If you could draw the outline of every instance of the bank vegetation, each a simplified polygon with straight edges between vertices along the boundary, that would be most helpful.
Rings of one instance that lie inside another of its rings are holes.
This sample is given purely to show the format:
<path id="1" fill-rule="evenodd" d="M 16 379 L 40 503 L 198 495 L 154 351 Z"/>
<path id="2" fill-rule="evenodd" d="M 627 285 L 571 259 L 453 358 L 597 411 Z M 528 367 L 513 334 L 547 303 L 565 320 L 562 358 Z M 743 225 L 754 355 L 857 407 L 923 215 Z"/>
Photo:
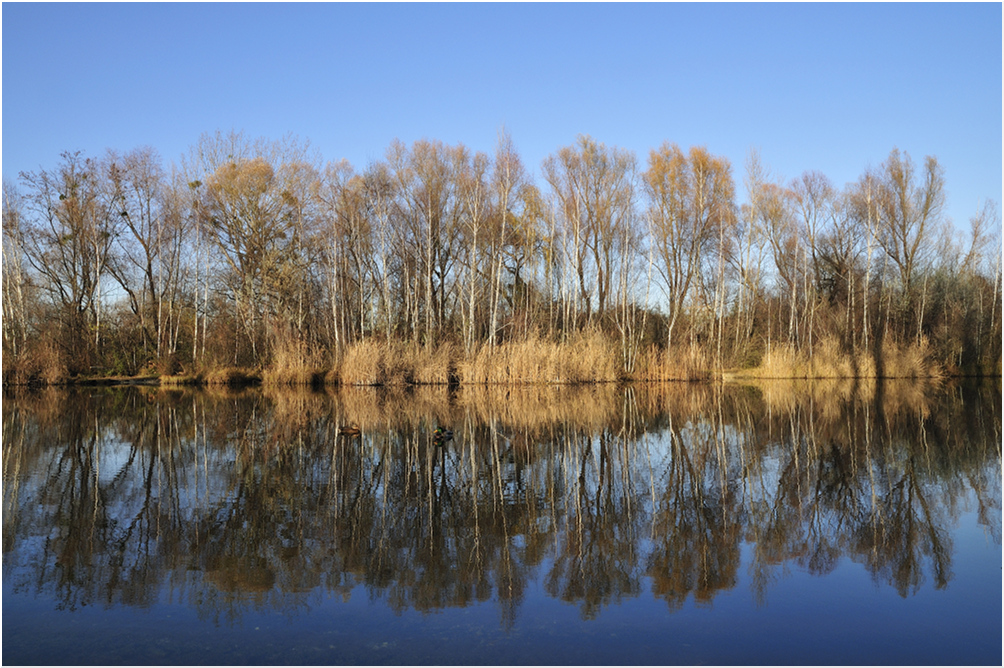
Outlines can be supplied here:
<path id="1" fill-rule="evenodd" d="M 524 165 L 510 137 L 502 132 L 492 155 L 433 140 L 391 144 L 382 158 L 360 170 L 343 161 L 325 163 L 304 141 L 253 139 L 239 133 L 204 135 L 179 163 L 166 166 L 153 148 L 93 157 L 65 152 L 54 167 L 26 173 L 3 185 L 3 383 L 52 384 L 94 377 L 160 377 L 163 383 L 370 384 L 491 384 L 693 379 L 731 374 L 783 378 L 1001 375 L 1001 254 L 999 209 L 989 201 L 964 226 L 945 217 L 946 178 L 936 157 L 917 161 L 897 149 L 842 188 L 814 170 L 787 181 L 773 176 L 752 150 L 740 170 L 706 149 L 663 143 L 640 163 L 634 154 L 583 136 L 545 158 L 536 177 Z"/>

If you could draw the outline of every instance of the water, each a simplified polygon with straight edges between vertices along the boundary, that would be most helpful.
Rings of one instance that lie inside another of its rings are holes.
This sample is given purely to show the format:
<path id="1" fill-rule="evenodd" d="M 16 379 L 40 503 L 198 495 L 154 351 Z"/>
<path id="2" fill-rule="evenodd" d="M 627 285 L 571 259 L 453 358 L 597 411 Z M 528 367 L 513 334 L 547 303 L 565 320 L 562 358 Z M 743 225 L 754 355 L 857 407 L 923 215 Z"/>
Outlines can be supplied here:
<path id="1" fill-rule="evenodd" d="M 752 388 L 706 385 L 560 388 L 301 391 L 167 391 L 156 388 L 88 389 L 5 395 L 3 406 L 3 664 L 632 664 L 994 664 L 1001 663 L 1001 397 L 999 387 L 939 387 L 888 383 L 880 389 L 844 383 Z M 452 440 L 436 441 L 437 425 L 453 429 Z M 359 436 L 338 435 L 345 425 L 358 425 Z"/>

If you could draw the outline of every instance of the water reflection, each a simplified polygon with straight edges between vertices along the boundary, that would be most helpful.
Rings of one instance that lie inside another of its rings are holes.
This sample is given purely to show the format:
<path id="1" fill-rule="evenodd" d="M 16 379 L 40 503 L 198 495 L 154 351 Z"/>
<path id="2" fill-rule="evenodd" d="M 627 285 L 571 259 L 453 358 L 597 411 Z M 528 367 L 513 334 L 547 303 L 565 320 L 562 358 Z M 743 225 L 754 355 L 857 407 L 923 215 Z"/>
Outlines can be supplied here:
<path id="1" fill-rule="evenodd" d="M 908 597 L 926 586 L 943 589 L 952 583 L 952 531 L 968 500 L 975 498 L 979 522 L 997 545 L 1001 538 L 1000 387 L 982 390 L 887 384 L 883 390 L 846 384 L 787 387 L 776 385 L 755 388 L 703 385 L 388 390 L 204 392 L 143 388 L 65 392 L 53 390 L 5 398 L 3 405 L 3 577 L 21 593 L 46 595 L 68 610 L 95 605 L 148 607 L 165 600 L 192 606 L 206 620 L 233 622 L 251 610 L 278 610 L 293 615 L 332 593 L 346 599 L 360 588 L 396 611 L 428 611 L 495 600 L 505 628 L 514 625 L 529 586 L 538 581 L 547 595 L 576 605 L 583 618 L 593 618 L 607 606 L 651 592 L 673 610 L 749 582 L 758 601 L 766 604 L 771 587 L 791 565 L 824 576 L 844 557 L 863 564 L 878 583 Z M 436 440 L 436 426 L 451 427 L 453 440 Z M 338 434 L 341 425 L 359 425 L 359 435 Z"/>

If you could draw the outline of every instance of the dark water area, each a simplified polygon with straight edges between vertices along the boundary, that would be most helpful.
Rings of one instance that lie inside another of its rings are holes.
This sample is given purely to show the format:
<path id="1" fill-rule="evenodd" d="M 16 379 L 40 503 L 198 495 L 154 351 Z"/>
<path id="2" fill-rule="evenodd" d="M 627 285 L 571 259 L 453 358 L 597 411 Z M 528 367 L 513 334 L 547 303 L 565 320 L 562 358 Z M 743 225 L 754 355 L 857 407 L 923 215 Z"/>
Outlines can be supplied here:
<path id="1" fill-rule="evenodd" d="M 714 664 L 1001 664 L 1001 386 L 889 384 L 877 389 L 845 383 L 748 387 L 707 384 L 533 388 L 178 391 L 149 387 L 54 390 L 3 396 L 3 664 L 363 664 L 619 665 Z"/>

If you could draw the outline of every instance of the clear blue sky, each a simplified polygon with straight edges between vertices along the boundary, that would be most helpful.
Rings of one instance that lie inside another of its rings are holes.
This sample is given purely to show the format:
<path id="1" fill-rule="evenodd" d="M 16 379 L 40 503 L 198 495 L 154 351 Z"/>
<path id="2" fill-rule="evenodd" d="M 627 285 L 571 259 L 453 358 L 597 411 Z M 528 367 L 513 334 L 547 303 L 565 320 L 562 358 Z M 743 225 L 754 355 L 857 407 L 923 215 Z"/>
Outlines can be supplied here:
<path id="1" fill-rule="evenodd" d="M 984 199 L 1002 200 L 1002 4 L 435 4 L 3 4 L 3 178 L 15 180 L 19 171 L 53 167 L 64 149 L 99 157 L 107 147 L 123 151 L 147 144 L 158 150 L 166 163 L 175 162 L 206 132 L 237 130 L 277 140 L 289 132 L 309 142 L 326 162 L 346 158 L 359 170 L 382 156 L 392 140 L 437 139 L 491 152 L 500 126 L 507 127 L 528 169 L 539 176 L 541 159 L 582 135 L 635 152 L 643 169 L 649 151 L 668 139 L 682 146 L 701 145 L 732 160 L 736 182 L 741 185 L 746 151 L 755 147 L 771 171 L 788 180 L 811 168 L 827 174 L 839 188 L 884 160 L 895 146 L 918 161 L 935 154 L 946 171 L 949 215 L 963 226 Z"/>

